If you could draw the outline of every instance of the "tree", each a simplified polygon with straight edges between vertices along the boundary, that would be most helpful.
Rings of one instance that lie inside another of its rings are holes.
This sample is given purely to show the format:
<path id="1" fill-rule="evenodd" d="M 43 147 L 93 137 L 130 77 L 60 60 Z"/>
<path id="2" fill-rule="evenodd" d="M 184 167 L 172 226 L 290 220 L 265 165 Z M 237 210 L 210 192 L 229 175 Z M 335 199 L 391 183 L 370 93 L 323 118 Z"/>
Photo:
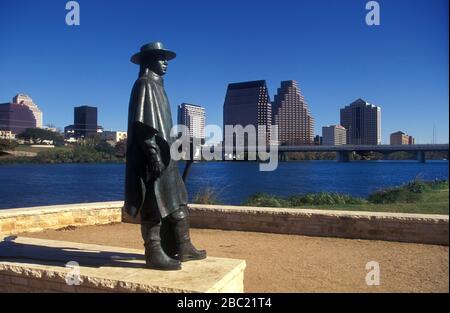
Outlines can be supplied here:
<path id="1" fill-rule="evenodd" d="M 96 151 L 104 153 L 111 156 L 115 154 L 115 148 L 109 144 L 109 143 L 104 140 L 102 140 L 94 146 Z"/>
<path id="2" fill-rule="evenodd" d="M 18 143 L 12 140 L 4 139 L 0 139 L 0 151 L 14 150 Z"/>
<path id="3" fill-rule="evenodd" d="M 124 157 L 126 156 L 127 144 L 127 139 L 123 139 L 125 140 L 121 140 L 118 142 L 117 143 L 115 147 L 115 155 L 118 157 Z"/>
<path id="4" fill-rule="evenodd" d="M 63 135 L 54 132 L 49 130 L 38 128 L 27 128 L 23 133 L 19 134 L 18 138 L 26 140 L 31 140 L 34 142 L 38 143 L 42 143 L 45 141 L 53 141 L 53 145 L 60 146 L 64 144 L 64 139 Z"/>

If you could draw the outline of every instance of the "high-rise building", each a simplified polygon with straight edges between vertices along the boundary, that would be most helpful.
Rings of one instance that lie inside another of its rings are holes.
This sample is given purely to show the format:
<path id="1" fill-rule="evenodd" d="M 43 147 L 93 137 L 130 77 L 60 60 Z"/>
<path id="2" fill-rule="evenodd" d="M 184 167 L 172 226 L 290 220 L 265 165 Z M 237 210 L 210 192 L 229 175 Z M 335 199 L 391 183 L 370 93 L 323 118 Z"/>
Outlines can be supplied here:
<path id="1" fill-rule="evenodd" d="M 178 106 L 178 125 L 183 125 L 187 127 L 189 131 L 189 136 L 192 138 L 196 138 L 205 139 L 205 109 L 199 105 L 183 103 Z"/>
<path id="2" fill-rule="evenodd" d="M 390 144 L 393 145 L 408 145 L 415 144 L 415 139 L 411 136 L 410 136 L 405 133 L 401 131 L 398 131 L 391 134 L 390 135 Z"/>
<path id="3" fill-rule="evenodd" d="M 29 106 L 25 104 L 11 103 L 4 103 L 0 105 L 0 130 L 5 131 L 10 131 L 12 134 L 17 135 L 23 132 L 28 128 L 36 128 L 36 121 L 35 116 Z"/>
<path id="4" fill-rule="evenodd" d="M 323 143 L 323 137 L 319 135 L 316 135 L 314 138 L 314 145 L 322 145 Z"/>
<path id="5" fill-rule="evenodd" d="M 28 106 L 33 113 L 34 116 L 36 121 L 36 125 L 35 127 L 39 128 L 43 128 L 43 113 L 33 101 L 32 98 L 25 94 L 17 94 L 13 99 L 13 103 L 22 104 Z"/>
<path id="6" fill-rule="evenodd" d="M 86 138 L 96 134 L 98 132 L 97 115 L 97 108 L 89 106 L 74 107 L 74 131 L 75 137 L 80 138 Z"/>
<path id="7" fill-rule="evenodd" d="M 358 145 L 377 145 L 381 144 L 381 108 L 368 103 L 362 99 L 358 99 L 340 110 L 340 124 L 347 129 L 347 144 Z"/>
<path id="8" fill-rule="evenodd" d="M 314 144 L 314 120 L 310 112 L 307 104 L 300 90 L 296 81 L 292 80 L 283 81 L 274 98 L 274 101 L 272 105 L 274 117 L 274 124 L 278 126 L 278 140 L 281 145 L 309 145 Z"/>
<path id="9" fill-rule="evenodd" d="M 6 131 L 10 131 L 14 134 L 20 134 L 28 128 L 43 128 L 42 113 L 38 107 L 28 95 L 22 94 L 18 94 L 12 98 L 12 102 L 0 104 L 0 129 Z"/>
<path id="10" fill-rule="evenodd" d="M 235 126 L 239 125 L 245 128 L 246 126 L 251 125 L 255 127 L 257 138 L 261 138 L 265 138 L 267 145 L 270 141 L 270 137 L 272 118 L 271 104 L 267 86 L 264 80 L 235 83 L 229 84 L 226 95 L 223 109 L 224 137 L 224 145 L 236 144 L 236 138 L 233 139 L 235 143 L 227 142 L 232 139 L 225 140 L 225 125 Z M 255 142 L 259 144 L 258 139 Z"/>
<path id="11" fill-rule="evenodd" d="M 332 125 L 330 126 L 326 126 L 322 127 L 323 146 L 324 145 L 334 146 L 337 145 L 345 145 L 347 142 L 347 131 L 343 126 L 339 125 Z"/>

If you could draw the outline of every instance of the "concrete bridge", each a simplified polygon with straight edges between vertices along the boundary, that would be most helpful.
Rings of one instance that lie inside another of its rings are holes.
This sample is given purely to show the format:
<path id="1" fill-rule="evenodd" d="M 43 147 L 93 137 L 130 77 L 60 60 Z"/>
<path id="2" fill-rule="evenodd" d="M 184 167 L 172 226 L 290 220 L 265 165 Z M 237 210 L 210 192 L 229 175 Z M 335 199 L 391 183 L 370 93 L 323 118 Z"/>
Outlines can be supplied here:
<path id="1" fill-rule="evenodd" d="M 354 152 L 358 153 L 365 152 L 375 152 L 382 153 L 386 157 L 390 154 L 396 152 L 409 152 L 416 153 L 418 162 L 425 163 L 425 152 L 445 151 L 449 151 L 449 144 L 416 144 L 414 145 L 349 145 L 327 146 L 322 145 L 304 146 L 279 146 L 278 149 L 280 155 L 279 156 L 281 160 L 286 160 L 286 152 L 336 152 L 338 161 L 341 162 L 348 162 L 350 159 L 350 154 Z"/>
<path id="2" fill-rule="evenodd" d="M 449 151 L 449 144 L 417 144 L 413 145 L 348 145 L 328 146 L 324 145 L 296 146 L 278 146 L 278 152 L 279 160 L 284 161 L 288 161 L 287 152 L 336 152 L 338 162 L 350 162 L 350 154 L 355 153 L 374 152 L 382 153 L 386 159 L 388 155 L 395 152 L 407 152 L 416 153 L 418 162 L 425 163 L 425 152 L 445 151 Z M 244 152 L 254 152 L 259 150 L 255 147 L 249 146 L 244 148 Z M 233 153 L 237 152 L 235 148 L 230 148 Z"/>

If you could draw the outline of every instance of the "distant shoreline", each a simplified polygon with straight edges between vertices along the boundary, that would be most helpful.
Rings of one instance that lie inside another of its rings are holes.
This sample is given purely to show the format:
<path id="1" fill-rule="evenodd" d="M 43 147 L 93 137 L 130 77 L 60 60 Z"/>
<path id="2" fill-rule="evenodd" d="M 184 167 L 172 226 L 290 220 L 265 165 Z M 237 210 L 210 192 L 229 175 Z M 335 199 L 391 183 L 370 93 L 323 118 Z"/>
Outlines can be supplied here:
<path id="1" fill-rule="evenodd" d="M 33 157 L 18 157 L 10 158 L 0 157 L 0 167 L 3 165 L 14 165 L 27 164 L 44 165 L 67 164 L 105 164 L 112 163 L 110 164 L 119 163 L 125 163 L 126 159 L 105 160 L 101 161 L 83 162 L 42 162 L 38 160 Z"/>
<path id="2" fill-rule="evenodd" d="M 14 165 L 27 164 L 44 165 L 67 164 L 117 164 L 126 163 L 126 159 L 124 158 L 107 159 L 103 160 L 98 160 L 90 162 L 77 162 L 73 161 L 67 162 L 61 162 L 57 161 L 53 162 L 43 162 L 38 160 L 34 157 L 10 157 L 0 156 L 0 167 L 4 165 Z M 400 160 L 355 160 L 350 162 L 404 162 L 417 162 L 416 160 L 408 159 L 402 159 Z M 211 163 L 223 162 L 230 163 L 253 163 L 258 161 L 234 161 L 214 160 L 212 161 L 195 161 L 195 163 L 202 163 L 206 162 Z M 291 160 L 282 163 L 310 162 L 338 162 L 334 160 L 323 159 L 325 160 Z M 427 160 L 427 162 L 448 162 L 448 159 L 430 159 L 432 160 Z M 184 161 L 178 161 L 181 162 L 186 162 Z"/>

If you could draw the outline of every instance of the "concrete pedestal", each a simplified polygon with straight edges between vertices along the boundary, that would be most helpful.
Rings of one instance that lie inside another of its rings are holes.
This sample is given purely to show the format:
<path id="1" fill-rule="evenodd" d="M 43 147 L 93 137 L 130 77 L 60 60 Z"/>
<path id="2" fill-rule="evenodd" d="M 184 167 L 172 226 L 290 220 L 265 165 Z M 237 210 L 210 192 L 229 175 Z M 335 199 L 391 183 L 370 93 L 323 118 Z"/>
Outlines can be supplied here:
<path id="1" fill-rule="evenodd" d="M 148 292 L 153 293 L 176 292 L 243 292 L 244 270 L 246 266 L 245 261 L 241 260 L 209 257 L 205 260 L 185 262 L 181 271 L 158 271 L 145 268 L 143 250 L 138 250 L 78 243 L 37 239 L 21 237 L 6 237 L 0 243 L 0 292 Z M 67 262 L 77 262 L 80 267 L 73 267 L 74 263 Z"/>

